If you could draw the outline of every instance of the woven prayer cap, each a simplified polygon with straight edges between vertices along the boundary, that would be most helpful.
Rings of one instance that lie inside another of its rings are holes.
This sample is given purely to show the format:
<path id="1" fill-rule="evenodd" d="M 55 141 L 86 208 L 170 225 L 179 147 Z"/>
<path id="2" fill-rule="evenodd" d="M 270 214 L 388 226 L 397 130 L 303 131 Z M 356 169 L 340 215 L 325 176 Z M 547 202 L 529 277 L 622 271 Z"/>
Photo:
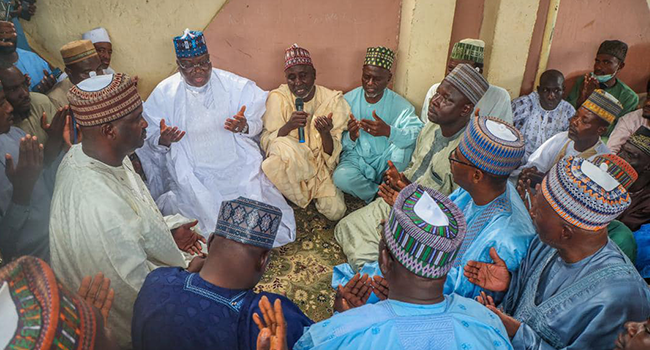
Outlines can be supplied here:
<path id="1" fill-rule="evenodd" d="M 207 45 L 204 35 L 201 31 L 190 31 L 189 29 L 185 29 L 184 34 L 173 38 L 176 55 L 179 58 L 188 58 L 202 56 L 208 52 Z"/>
<path id="2" fill-rule="evenodd" d="M 242 243 L 270 249 L 272 249 L 282 217 L 282 213 L 279 208 L 254 200 L 242 197 L 236 199 L 222 202 L 216 227 L 214 234 Z"/>
<path id="3" fill-rule="evenodd" d="M 478 168 L 490 174 L 501 176 L 506 176 L 519 167 L 525 152 L 525 145 L 524 140 L 521 134 L 514 126 L 494 117 L 472 117 L 462 137 L 458 147 L 461 153 L 473 164 Z"/>
<path id="4" fill-rule="evenodd" d="M 629 139 L 628 142 L 635 146 L 645 153 L 650 156 L 650 129 L 649 129 L 641 125 Z"/>
<path id="5" fill-rule="evenodd" d="M 458 60 L 465 60 L 481 64 L 484 60 L 484 51 L 485 43 L 481 40 L 467 38 L 469 39 L 464 39 L 459 42 L 454 44 L 450 57 L 451 59 Z"/>
<path id="6" fill-rule="evenodd" d="M 0 331 L 0 346 L 5 345 L 4 349 L 32 349 L 36 350 L 63 349 L 72 349 L 85 350 L 94 348 L 94 340 L 98 325 L 95 313 L 91 306 L 77 294 L 69 291 L 57 280 L 53 271 L 45 262 L 35 257 L 23 256 L 0 269 L 0 307 L 4 327 Z"/>
<path id="7" fill-rule="evenodd" d="M 614 96 L 601 89 L 596 89 L 581 106 L 592 112 L 610 124 L 612 124 L 621 113 L 624 107 L 622 105 Z"/>
<path id="8" fill-rule="evenodd" d="M 367 48 L 366 57 L 365 55 L 364 65 L 370 65 L 380 67 L 390 71 L 394 62 L 395 54 L 391 49 L 384 47 L 380 46 L 378 47 L 371 47 Z"/>
<path id="9" fill-rule="evenodd" d="M 121 73 L 116 74 L 95 76 L 85 80 L 70 89 L 67 96 L 76 121 L 83 126 L 92 126 L 99 125 L 117 120 L 129 114 L 134 111 L 142 105 L 142 100 L 137 91 L 135 84 L 128 75 Z"/>
<path id="10" fill-rule="evenodd" d="M 459 64 L 443 79 L 451 84 L 470 100 L 472 104 L 476 105 L 489 88 L 489 84 L 480 73 L 468 64 Z"/>
<path id="11" fill-rule="evenodd" d="M 93 44 L 90 40 L 77 40 L 68 43 L 61 47 L 60 52 L 65 65 L 68 66 L 82 61 L 90 57 L 98 55 Z"/>
<path id="12" fill-rule="evenodd" d="M 285 71 L 290 68 L 296 65 L 308 65 L 313 67 L 311 56 L 308 50 L 301 47 L 295 43 L 285 50 Z"/>
<path id="13" fill-rule="evenodd" d="M 614 154 L 600 154 L 602 155 L 597 155 L 589 159 L 590 162 L 604 170 L 614 178 L 627 190 L 638 178 L 638 174 L 630 164 L 622 158 Z"/>
<path id="14" fill-rule="evenodd" d="M 622 41 L 616 40 L 607 40 L 602 42 L 598 50 L 597 54 L 607 54 L 615 57 L 622 62 L 625 60 L 627 53 L 628 49 L 628 45 Z"/>
<path id="15" fill-rule="evenodd" d="M 466 226 L 465 218 L 460 210 L 450 199 L 439 192 L 416 183 L 412 183 L 401 191 L 390 213 L 388 220 L 384 226 L 384 240 L 393 257 L 407 269 L 416 275 L 427 278 L 440 278 L 446 275 L 451 268 L 465 236 Z"/>
<path id="16" fill-rule="evenodd" d="M 570 224 L 589 231 L 596 231 L 605 227 L 625 210 L 632 202 L 626 189 L 604 169 L 606 165 L 602 163 L 599 167 L 581 157 L 567 156 L 554 165 L 542 182 L 542 190 L 545 198 L 557 214 Z"/>

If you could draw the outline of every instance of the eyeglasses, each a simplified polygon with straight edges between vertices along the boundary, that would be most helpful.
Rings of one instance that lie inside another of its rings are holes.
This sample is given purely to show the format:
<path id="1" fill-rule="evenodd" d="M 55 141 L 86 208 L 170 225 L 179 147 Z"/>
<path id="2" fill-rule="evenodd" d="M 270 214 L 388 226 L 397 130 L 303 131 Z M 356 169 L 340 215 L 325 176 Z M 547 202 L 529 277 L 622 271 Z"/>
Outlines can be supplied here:
<path id="1" fill-rule="evenodd" d="M 448 157 L 448 159 L 450 163 L 455 162 L 464 165 L 474 168 L 478 168 L 475 165 L 470 163 L 464 162 L 460 160 L 453 157 L 455 150 L 454 150 L 452 151 L 451 151 Z"/>
<path id="2" fill-rule="evenodd" d="M 209 59 L 196 64 L 184 64 L 179 61 L 178 64 L 181 69 L 189 71 L 190 70 L 196 69 L 198 68 L 204 70 L 208 70 L 212 67 L 211 62 Z"/>

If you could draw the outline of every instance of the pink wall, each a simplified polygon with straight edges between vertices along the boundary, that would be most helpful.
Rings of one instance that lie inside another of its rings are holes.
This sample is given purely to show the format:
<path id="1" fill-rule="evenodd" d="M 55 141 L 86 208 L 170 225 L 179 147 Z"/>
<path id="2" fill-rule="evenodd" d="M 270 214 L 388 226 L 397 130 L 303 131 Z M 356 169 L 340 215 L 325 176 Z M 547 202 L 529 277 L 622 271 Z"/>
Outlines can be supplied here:
<path id="1" fill-rule="evenodd" d="M 650 73 L 650 12 L 647 0 L 566 0 L 561 1 L 549 59 L 548 68 L 560 70 L 571 80 L 567 82 L 567 89 L 572 87 L 576 78 L 592 69 L 595 55 L 599 45 L 603 40 L 616 39 L 626 42 L 629 47 L 625 69 L 621 71 L 620 78 L 637 92 L 644 92 Z"/>
<path id="2" fill-rule="evenodd" d="M 450 55 L 454 44 L 459 41 L 467 38 L 478 39 L 480 38 L 480 31 L 483 19 L 484 7 L 485 0 L 457 0 L 454 16 L 454 19 L 448 56 Z"/>
<path id="3" fill-rule="evenodd" d="M 215 67 L 233 72 L 253 80 L 263 89 L 272 90 L 284 82 L 284 54 L 286 48 L 295 42 L 309 50 L 317 70 L 317 83 L 326 87 L 347 91 L 360 85 L 361 71 L 366 48 L 370 46 L 386 46 L 396 51 L 398 43 L 401 1 L 393 0 L 339 0 L 317 1 L 285 0 L 239 0 L 228 2 L 211 22 L 205 31 L 212 62 Z"/>

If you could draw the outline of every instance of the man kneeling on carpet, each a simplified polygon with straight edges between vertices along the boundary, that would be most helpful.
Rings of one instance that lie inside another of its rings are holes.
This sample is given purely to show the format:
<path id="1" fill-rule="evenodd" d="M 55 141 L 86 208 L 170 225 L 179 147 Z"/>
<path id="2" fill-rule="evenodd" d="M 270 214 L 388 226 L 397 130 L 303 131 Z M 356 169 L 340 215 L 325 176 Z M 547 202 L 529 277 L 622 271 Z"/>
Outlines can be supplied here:
<path id="1" fill-rule="evenodd" d="M 253 289 L 261 279 L 270 260 L 270 255 L 283 215 L 279 208 L 246 198 L 240 197 L 234 200 L 222 202 L 216 228 L 208 240 L 208 254 L 199 273 L 193 273 L 178 267 L 158 268 L 149 274 L 135 302 L 132 326 L 133 345 L 135 349 L 255 349 L 259 330 L 251 316 L 256 312 L 260 312 L 258 305 L 270 307 L 272 302 L 282 300 L 282 311 L 288 320 L 287 333 L 288 344 L 292 346 L 303 333 L 304 327 L 314 324 L 297 306 L 284 296 L 265 292 L 255 293 Z"/>

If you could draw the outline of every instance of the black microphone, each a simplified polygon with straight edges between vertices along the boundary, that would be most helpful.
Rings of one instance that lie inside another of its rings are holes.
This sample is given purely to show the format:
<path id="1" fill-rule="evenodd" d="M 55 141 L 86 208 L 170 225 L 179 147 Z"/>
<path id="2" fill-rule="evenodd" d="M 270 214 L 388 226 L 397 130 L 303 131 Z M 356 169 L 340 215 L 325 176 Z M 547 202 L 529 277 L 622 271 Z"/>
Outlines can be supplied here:
<path id="1" fill-rule="evenodd" d="M 304 103 L 303 99 L 301 97 L 297 97 L 295 101 L 295 106 L 297 111 L 303 111 Z M 303 126 L 298 128 L 299 138 L 299 143 L 304 143 L 305 141 L 304 130 Z"/>

